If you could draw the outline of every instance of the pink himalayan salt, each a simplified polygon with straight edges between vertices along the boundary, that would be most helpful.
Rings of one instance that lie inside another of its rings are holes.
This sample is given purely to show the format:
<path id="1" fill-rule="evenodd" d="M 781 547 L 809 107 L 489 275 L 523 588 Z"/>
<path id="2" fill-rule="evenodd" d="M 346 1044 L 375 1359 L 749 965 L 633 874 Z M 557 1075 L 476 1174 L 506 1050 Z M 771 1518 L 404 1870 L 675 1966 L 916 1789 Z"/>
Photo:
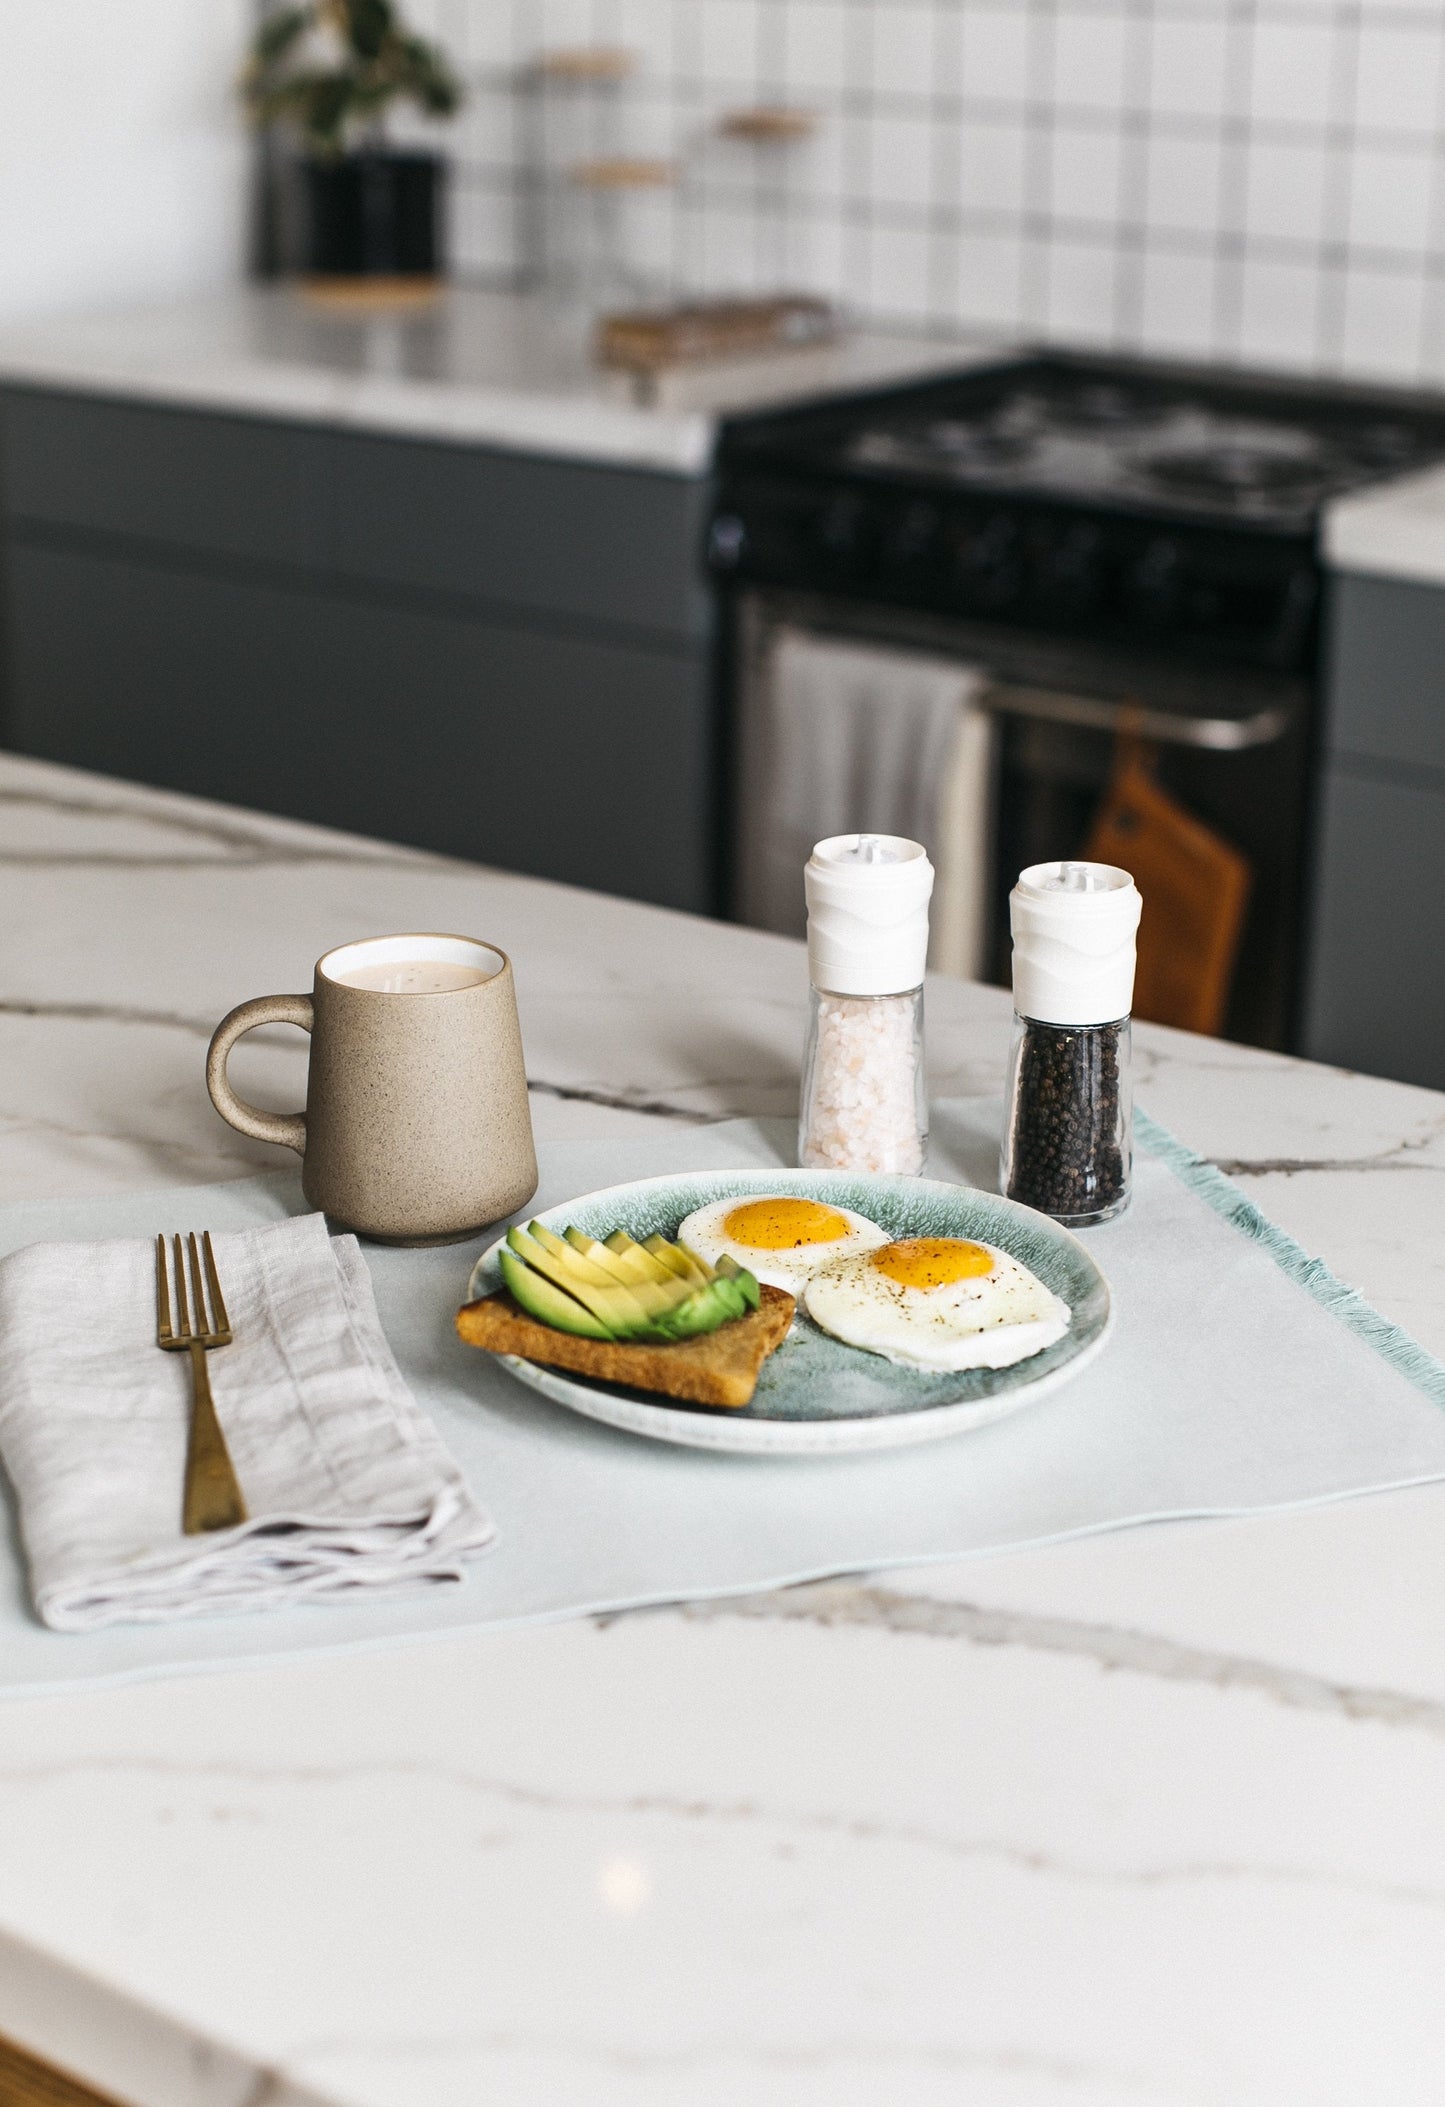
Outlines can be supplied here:
<path id="1" fill-rule="evenodd" d="M 921 991 L 886 997 L 844 997 L 816 991 L 812 1057 L 806 1077 L 799 1159 L 804 1167 L 842 1169 L 915 1176 L 923 1166 L 923 1142 L 919 1113 L 918 1067 L 921 1048 L 920 1015 Z"/>

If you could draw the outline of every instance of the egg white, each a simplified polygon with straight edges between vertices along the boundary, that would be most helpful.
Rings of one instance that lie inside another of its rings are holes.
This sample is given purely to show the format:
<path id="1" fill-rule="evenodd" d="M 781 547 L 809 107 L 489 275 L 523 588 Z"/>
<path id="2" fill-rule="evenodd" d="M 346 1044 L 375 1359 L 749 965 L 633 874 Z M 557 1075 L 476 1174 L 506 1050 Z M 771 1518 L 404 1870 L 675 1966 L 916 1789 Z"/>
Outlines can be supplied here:
<path id="1" fill-rule="evenodd" d="M 785 1196 L 764 1194 L 744 1194 L 706 1204 L 684 1219 L 677 1230 L 677 1240 L 713 1266 L 724 1253 L 751 1271 L 759 1281 L 799 1295 L 809 1279 L 822 1267 L 828 1266 L 851 1254 L 861 1254 L 890 1242 L 889 1233 L 863 1216 L 828 1202 L 820 1202 L 846 1221 L 845 1233 L 828 1241 L 776 1249 L 751 1245 L 729 1235 L 724 1226 L 727 1217 L 738 1207 Z"/>
<path id="2" fill-rule="evenodd" d="M 802 1300 L 809 1316 L 822 1328 L 845 1343 L 909 1367 L 946 1373 L 976 1367 L 1003 1368 L 1039 1353 L 1063 1336 L 1072 1320 L 1069 1307 L 1011 1255 L 985 1244 L 994 1262 L 988 1273 L 925 1289 L 894 1280 L 874 1266 L 870 1253 L 842 1258 L 807 1281 Z"/>

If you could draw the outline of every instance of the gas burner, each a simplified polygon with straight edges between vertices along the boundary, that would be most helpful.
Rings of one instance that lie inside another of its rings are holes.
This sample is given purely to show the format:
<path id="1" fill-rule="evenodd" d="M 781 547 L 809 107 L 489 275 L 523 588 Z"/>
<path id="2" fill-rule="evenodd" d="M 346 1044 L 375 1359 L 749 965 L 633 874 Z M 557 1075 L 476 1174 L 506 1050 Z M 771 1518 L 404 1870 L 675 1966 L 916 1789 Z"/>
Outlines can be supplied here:
<path id="1" fill-rule="evenodd" d="M 1238 442 L 1158 453 L 1144 458 L 1137 464 L 1152 482 L 1201 498 L 1233 502 L 1298 500 L 1315 494 L 1329 478 L 1329 459 L 1313 449 L 1290 449 Z"/>
<path id="2" fill-rule="evenodd" d="M 949 472 L 983 471 L 1016 463 L 1032 451 L 1033 435 L 993 423 L 949 419 L 892 430 L 886 428 L 864 431 L 852 443 L 848 451 L 855 462 L 878 467 L 901 467 Z"/>
<path id="3" fill-rule="evenodd" d="M 1415 436 L 1404 426 L 1382 423 L 1369 426 L 1358 435 L 1356 449 L 1362 462 L 1370 468 L 1384 468 L 1411 464 L 1417 458 L 1418 448 Z"/>
<path id="4" fill-rule="evenodd" d="M 1096 381 L 1052 394 L 1039 406 L 1046 422 L 1061 430 L 1086 432 L 1142 429 L 1160 422 L 1166 413 L 1164 404 L 1146 399 L 1128 386 Z"/>
<path id="5" fill-rule="evenodd" d="M 1035 443 L 1034 435 L 1028 431 L 1010 427 L 1002 422 L 976 423 L 959 420 L 943 420 L 929 426 L 922 437 L 925 444 L 955 465 L 986 467 L 1018 461 L 1031 451 Z"/>

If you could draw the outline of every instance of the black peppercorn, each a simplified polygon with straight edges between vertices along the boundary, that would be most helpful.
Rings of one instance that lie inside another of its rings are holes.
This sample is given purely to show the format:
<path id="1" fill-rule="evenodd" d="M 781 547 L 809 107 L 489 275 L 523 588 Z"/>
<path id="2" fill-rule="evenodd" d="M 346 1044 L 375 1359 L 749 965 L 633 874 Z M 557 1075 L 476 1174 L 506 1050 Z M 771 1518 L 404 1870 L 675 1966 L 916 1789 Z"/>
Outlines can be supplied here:
<path id="1" fill-rule="evenodd" d="M 1127 1081 L 1129 1020 L 1086 1026 L 1062 1026 L 1020 1019 L 1005 1152 L 1007 1196 L 1064 1221 L 1087 1222 L 1118 1211 L 1127 1198 L 1129 1178 Z"/>
<path id="2" fill-rule="evenodd" d="M 1137 931 L 1142 904 L 1130 873 L 1112 865 L 1062 860 L 1025 869 L 1010 895 L 1015 1023 L 1001 1163 L 1001 1187 L 1007 1196 L 1077 1228 L 1106 1219 L 1127 1206 L 1132 1165 L 1131 1008 Z"/>

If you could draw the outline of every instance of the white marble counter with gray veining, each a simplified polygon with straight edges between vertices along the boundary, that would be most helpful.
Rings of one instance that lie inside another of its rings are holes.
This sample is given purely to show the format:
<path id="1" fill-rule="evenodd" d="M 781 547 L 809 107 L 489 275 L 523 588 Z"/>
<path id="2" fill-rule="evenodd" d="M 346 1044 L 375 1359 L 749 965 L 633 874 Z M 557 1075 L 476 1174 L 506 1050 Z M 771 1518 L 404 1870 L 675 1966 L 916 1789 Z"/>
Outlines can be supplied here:
<path id="1" fill-rule="evenodd" d="M 622 465 L 688 475 L 704 474 L 711 462 L 719 417 L 763 403 L 863 388 L 968 365 L 989 354 L 966 342 L 861 328 L 846 331 L 835 344 L 711 362 L 667 376 L 642 399 L 634 377 L 600 370 L 591 353 L 592 318 L 579 306 L 528 294 L 457 287 L 416 308 L 365 312 L 324 304 L 297 286 L 252 286 L 166 305 L 12 326 L 0 333 L 0 381 Z"/>
<path id="2" fill-rule="evenodd" d="M 139 2107 L 737 2107 L 1190 2107 L 1435 2105 L 1445 2082 L 1445 1490 L 1432 1488 L 1251 1521 L 1164 1526 L 905 1575 L 8 1705 L 0 1715 L 0 2030 Z M 242 995 L 304 985 L 312 959 L 342 936 L 405 926 L 473 928 L 515 956 L 539 1138 L 792 1107 L 804 1006 L 800 952 L 776 940 L 9 759 L 0 764 L 0 1198 L 75 1194 L 239 1176 L 276 1159 L 220 1125 L 203 1094 L 201 1060 L 212 1022 Z M 1139 1032 L 1141 1099 L 1242 1182 L 1270 1214 L 1437 1352 L 1445 1351 L 1445 1097 L 1148 1028 Z M 929 994 L 935 1086 L 955 1092 L 998 1087 L 1008 1006 L 999 993 L 940 982 Z M 237 1054 L 240 1087 L 275 1105 L 298 1101 L 304 1052 L 282 1032 Z"/>

